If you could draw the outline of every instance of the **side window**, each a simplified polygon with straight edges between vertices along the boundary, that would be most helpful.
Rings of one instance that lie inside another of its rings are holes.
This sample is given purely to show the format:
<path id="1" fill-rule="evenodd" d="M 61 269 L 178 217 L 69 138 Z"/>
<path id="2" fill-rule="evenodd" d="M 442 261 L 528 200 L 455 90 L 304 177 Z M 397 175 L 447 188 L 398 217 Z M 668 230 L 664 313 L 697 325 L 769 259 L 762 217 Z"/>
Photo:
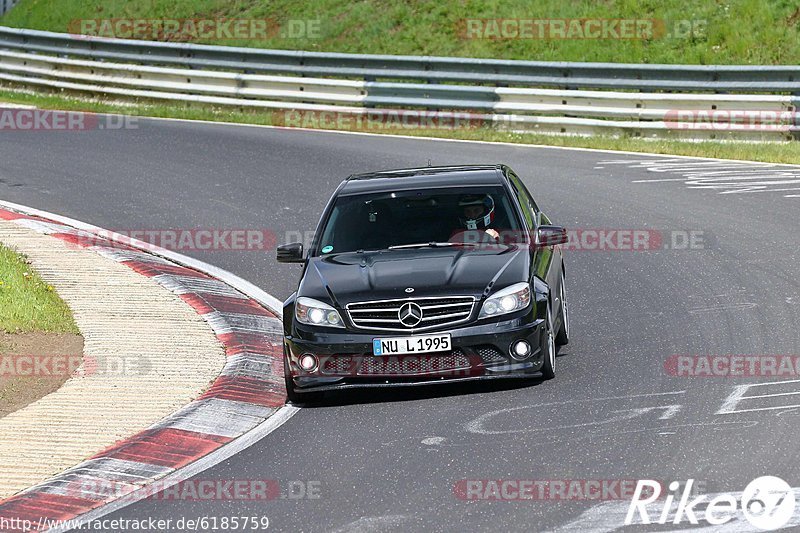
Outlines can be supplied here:
<path id="1" fill-rule="evenodd" d="M 536 215 L 538 208 L 522 182 L 513 172 L 509 172 L 508 175 L 518 198 L 519 198 L 523 213 L 529 228 L 533 228 L 536 227 Z"/>

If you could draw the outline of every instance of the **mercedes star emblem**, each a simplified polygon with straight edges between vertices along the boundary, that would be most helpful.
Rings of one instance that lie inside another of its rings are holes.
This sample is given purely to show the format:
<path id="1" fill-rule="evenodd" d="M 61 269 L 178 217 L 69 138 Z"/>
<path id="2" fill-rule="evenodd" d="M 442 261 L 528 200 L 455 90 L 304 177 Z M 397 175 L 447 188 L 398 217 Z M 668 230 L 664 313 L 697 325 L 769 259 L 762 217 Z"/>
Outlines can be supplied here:
<path id="1" fill-rule="evenodd" d="M 402 305 L 398 312 L 398 318 L 403 325 L 407 327 L 415 327 L 421 322 L 423 314 L 420 306 L 413 302 L 409 302 Z"/>

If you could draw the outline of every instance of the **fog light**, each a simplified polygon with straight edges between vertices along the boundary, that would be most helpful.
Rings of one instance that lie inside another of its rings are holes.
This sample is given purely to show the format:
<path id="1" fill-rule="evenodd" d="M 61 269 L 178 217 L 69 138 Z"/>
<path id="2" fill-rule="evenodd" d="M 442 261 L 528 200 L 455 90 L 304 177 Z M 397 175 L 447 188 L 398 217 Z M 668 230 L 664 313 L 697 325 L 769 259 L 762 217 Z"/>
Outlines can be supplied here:
<path id="1" fill-rule="evenodd" d="M 312 372 L 316 370 L 318 365 L 317 357 L 312 354 L 307 353 L 301 356 L 299 360 L 299 365 L 301 369 L 307 372 Z"/>
<path id="2" fill-rule="evenodd" d="M 517 360 L 523 360 L 527 358 L 531 353 L 531 346 L 526 340 L 520 340 L 513 343 L 511 347 L 510 353 L 511 357 Z"/>

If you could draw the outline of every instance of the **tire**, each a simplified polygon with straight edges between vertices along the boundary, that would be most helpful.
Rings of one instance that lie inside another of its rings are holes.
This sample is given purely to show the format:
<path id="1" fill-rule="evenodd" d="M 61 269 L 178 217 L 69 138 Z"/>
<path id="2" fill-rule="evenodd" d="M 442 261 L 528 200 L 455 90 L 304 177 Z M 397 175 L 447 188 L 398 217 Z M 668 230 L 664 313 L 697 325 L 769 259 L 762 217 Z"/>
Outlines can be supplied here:
<path id="1" fill-rule="evenodd" d="M 555 336 L 553 332 L 553 327 L 552 312 L 548 304 L 546 323 L 546 329 L 545 333 L 546 337 L 545 348 L 545 352 L 543 356 L 544 361 L 541 370 L 542 375 L 545 380 L 549 380 L 555 378 L 556 350 Z"/>
<path id="2" fill-rule="evenodd" d="M 561 325 L 555 339 L 556 347 L 568 344 L 570 335 L 569 310 L 567 302 L 565 283 L 565 277 L 562 269 L 560 288 L 560 297 L 561 307 L 560 311 L 561 315 Z"/>

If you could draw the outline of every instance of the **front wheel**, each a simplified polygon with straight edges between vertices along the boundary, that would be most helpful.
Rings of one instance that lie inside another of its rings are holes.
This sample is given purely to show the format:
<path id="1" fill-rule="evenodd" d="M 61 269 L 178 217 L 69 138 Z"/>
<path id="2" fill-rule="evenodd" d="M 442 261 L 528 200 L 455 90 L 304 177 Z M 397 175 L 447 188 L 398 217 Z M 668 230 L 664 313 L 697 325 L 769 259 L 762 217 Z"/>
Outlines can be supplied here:
<path id="1" fill-rule="evenodd" d="M 560 300 L 561 326 L 555 340 L 557 346 L 565 345 L 569 343 L 570 332 L 569 311 L 566 295 L 565 280 L 564 272 L 562 271 L 560 282 Z"/>
<path id="2" fill-rule="evenodd" d="M 553 327 L 552 313 L 548 304 L 546 320 L 546 329 L 545 333 L 546 337 L 545 348 L 545 352 L 543 355 L 544 362 L 541 371 L 543 377 L 547 380 L 551 379 L 555 377 L 556 351 L 555 336 L 554 338 Z"/>

